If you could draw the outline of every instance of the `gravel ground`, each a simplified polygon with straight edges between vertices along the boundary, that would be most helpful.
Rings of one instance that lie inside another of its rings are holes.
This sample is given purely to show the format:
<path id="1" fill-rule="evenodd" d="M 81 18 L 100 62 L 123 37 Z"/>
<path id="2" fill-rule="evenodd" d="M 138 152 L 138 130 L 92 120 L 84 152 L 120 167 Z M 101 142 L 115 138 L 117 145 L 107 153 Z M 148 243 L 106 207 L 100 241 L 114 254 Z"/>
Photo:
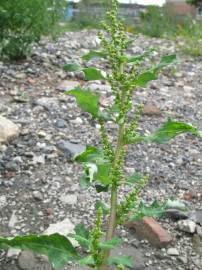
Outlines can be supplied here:
<path id="1" fill-rule="evenodd" d="M 0 234 L 6 236 L 31 233 L 42 233 L 51 224 L 57 223 L 67 218 L 74 224 L 81 222 L 90 225 L 94 215 L 94 208 L 93 203 L 97 196 L 93 190 L 82 191 L 78 184 L 78 179 L 82 172 L 81 167 L 71 161 L 71 152 L 77 151 L 75 144 L 79 147 L 88 144 L 99 145 L 99 127 L 84 113 L 77 108 L 74 98 L 64 95 L 64 87 L 71 88 L 72 82 L 83 85 L 82 74 L 66 74 L 62 68 L 65 63 L 73 61 L 80 62 L 80 56 L 89 50 L 99 47 L 99 41 L 96 37 L 96 32 L 91 30 L 77 33 L 67 33 L 56 42 L 52 42 L 44 39 L 34 50 L 32 56 L 22 63 L 0 63 L 0 114 L 11 120 L 20 126 L 20 136 L 9 144 L 0 146 Z M 140 130 L 148 132 L 154 130 L 169 117 L 178 120 L 188 122 L 202 130 L 202 58 L 194 59 L 180 55 L 177 51 L 177 46 L 174 42 L 160 39 L 150 39 L 142 36 L 138 36 L 127 53 L 132 55 L 139 53 L 152 46 L 156 49 L 156 59 L 167 53 L 177 53 L 178 59 L 176 66 L 164 71 L 156 82 L 151 82 L 146 89 L 138 89 L 134 98 L 134 105 L 141 101 L 146 104 L 145 112 L 141 119 Z M 136 170 L 150 175 L 150 181 L 142 193 L 142 198 L 147 202 L 172 198 L 183 200 L 191 211 L 202 209 L 202 147 L 201 140 L 190 135 L 181 135 L 169 144 L 157 146 L 152 144 L 130 146 L 125 168 L 126 172 L 130 174 Z M 140 265 L 133 269 L 161 270 L 202 269 L 202 242 L 200 233 L 190 234 L 179 230 L 178 223 L 170 219 L 162 219 L 161 224 L 172 234 L 174 240 L 171 246 L 178 252 L 174 255 L 169 253 L 168 249 L 155 249 L 146 241 L 137 240 L 133 233 L 124 228 L 118 232 L 125 238 L 126 248 L 131 248 L 138 259 Z M 43 264 L 37 260 L 31 268 L 24 268 L 14 256 L 0 251 L 0 270 L 38 269 L 43 270 L 51 269 L 47 262 Z M 92 82 L 90 87 L 103 93 L 101 103 L 103 107 L 111 102 L 110 87 L 99 82 Z M 71 143 L 69 152 L 62 153 L 58 148 L 62 139 Z M 117 129 L 113 125 L 109 124 L 111 138 Z M 100 196 L 108 204 L 108 199 L 105 194 Z M 124 194 L 124 190 L 121 190 L 120 199 Z M 64 269 L 72 269 L 70 264 Z M 98 67 L 103 63 L 95 62 Z"/>

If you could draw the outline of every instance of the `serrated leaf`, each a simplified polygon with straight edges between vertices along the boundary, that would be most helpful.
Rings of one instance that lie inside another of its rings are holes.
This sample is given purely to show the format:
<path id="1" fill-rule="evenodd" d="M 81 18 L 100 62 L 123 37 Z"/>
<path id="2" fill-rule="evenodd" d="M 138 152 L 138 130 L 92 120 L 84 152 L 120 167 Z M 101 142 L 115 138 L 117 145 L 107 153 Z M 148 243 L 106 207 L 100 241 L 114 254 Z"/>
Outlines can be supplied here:
<path id="1" fill-rule="evenodd" d="M 155 80 L 157 79 L 157 75 L 155 71 L 146 71 L 142 73 L 143 74 L 138 75 L 134 82 L 136 86 L 143 87 L 145 87 L 149 81 Z"/>
<path id="2" fill-rule="evenodd" d="M 131 268 L 135 265 L 134 264 L 132 257 L 128 256 L 116 256 L 118 257 L 112 256 L 114 257 L 109 257 L 108 262 L 110 265 L 114 264 L 118 265 L 122 264 L 121 265 L 127 266 Z"/>
<path id="3" fill-rule="evenodd" d="M 131 185 L 133 185 L 137 183 L 142 179 L 143 179 L 143 177 L 140 173 L 136 172 L 128 178 L 126 182 L 126 184 Z"/>
<path id="4" fill-rule="evenodd" d="M 92 256 L 90 255 L 88 256 L 87 256 L 79 261 L 80 266 L 84 266 L 89 265 L 87 266 L 94 265 L 94 260 Z"/>
<path id="5" fill-rule="evenodd" d="M 75 63 L 71 63 L 69 64 L 65 64 L 63 68 L 64 68 L 65 71 L 70 72 L 75 72 L 81 70 L 81 66 Z"/>
<path id="6" fill-rule="evenodd" d="M 99 96 L 93 93 L 89 90 L 84 90 L 80 88 L 76 88 L 67 92 L 66 93 L 66 94 L 71 95 L 73 95 L 76 99 L 78 105 L 84 112 L 88 112 L 89 113 L 95 118 L 97 117 L 99 109 L 98 104 L 99 100 Z"/>
<path id="7" fill-rule="evenodd" d="M 87 145 L 85 151 L 84 151 L 78 155 L 76 156 L 75 156 L 74 160 L 78 161 L 79 162 L 89 162 L 94 161 L 101 157 L 103 157 L 103 154 L 101 150 L 93 146 L 89 145 Z"/>
<path id="8" fill-rule="evenodd" d="M 102 243 L 100 243 L 100 248 L 106 250 L 110 250 L 117 246 L 119 246 L 122 242 L 123 241 L 119 238 L 115 237 L 114 238 L 108 241 L 106 241 Z"/>
<path id="9" fill-rule="evenodd" d="M 84 80 L 88 81 L 95 80 L 102 80 L 106 79 L 105 74 L 104 72 L 98 69 L 91 67 L 89 68 L 84 68 L 83 71 L 85 75 Z"/>
<path id="10" fill-rule="evenodd" d="M 198 136 L 199 134 L 198 130 L 189 124 L 182 122 L 174 121 L 169 119 L 164 125 L 152 134 L 144 138 L 144 141 L 149 142 L 153 142 L 161 144 L 166 143 L 173 138 L 183 133 L 190 133 Z"/>
<path id="11" fill-rule="evenodd" d="M 109 212 L 109 208 L 102 202 L 98 200 L 97 199 L 95 206 L 95 207 L 97 211 L 100 207 L 101 208 L 104 214 L 108 214 Z"/>
<path id="12" fill-rule="evenodd" d="M 84 61 L 89 61 L 93 59 L 102 58 L 106 58 L 106 54 L 104 52 L 100 51 L 90 50 L 87 54 L 83 55 L 82 58 Z"/>
<path id="13" fill-rule="evenodd" d="M 75 249 L 67 238 L 58 234 L 54 234 L 47 236 L 48 235 L 37 236 L 39 235 L 18 236 L 14 238 L 10 239 L 0 238 L 0 248 L 13 247 L 11 248 L 27 249 L 31 250 L 36 253 L 47 256 L 55 269 L 58 269 L 64 267 L 66 263 L 70 260 L 77 258 L 77 253 Z"/>

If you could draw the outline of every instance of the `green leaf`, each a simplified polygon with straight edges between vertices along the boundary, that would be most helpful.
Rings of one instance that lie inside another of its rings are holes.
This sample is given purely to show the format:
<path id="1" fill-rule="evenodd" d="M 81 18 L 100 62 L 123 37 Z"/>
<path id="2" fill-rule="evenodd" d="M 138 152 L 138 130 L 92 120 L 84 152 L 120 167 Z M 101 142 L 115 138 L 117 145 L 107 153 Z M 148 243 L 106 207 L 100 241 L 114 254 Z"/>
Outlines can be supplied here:
<path id="1" fill-rule="evenodd" d="M 122 242 L 123 241 L 119 238 L 115 237 L 114 238 L 110 240 L 103 243 L 100 243 L 100 248 L 106 250 L 110 250 L 117 246 L 119 246 Z"/>
<path id="2" fill-rule="evenodd" d="M 83 55 L 82 58 L 84 61 L 89 61 L 93 59 L 102 58 L 106 58 L 106 54 L 104 52 L 100 51 L 90 50 L 87 54 Z"/>
<path id="3" fill-rule="evenodd" d="M 58 234 L 54 234 L 47 236 L 48 235 L 37 236 L 39 235 L 18 236 L 14 238 L 10 239 L 0 238 L 0 248 L 6 248 L 10 247 L 22 249 L 28 249 L 39 254 L 47 256 L 55 269 L 58 269 L 64 267 L 67 262 L 78 257 L 77 253 L 75 249 L 67 238 Z"/>
<path id="4" fill-rule="evenodd" d="M 134 82 L 136 86 L 143 87 L 145 87 L 148 82 L 154 80 L 158 79 L 157 78 L 156 72 L 154 71 L 146 71 L 144 72 L 137 77 Z"/>
<path id="5" fill-rule="evenodd" d="M 183 133 L 191 133 L 191 134 L 199 136 L 200 135 L 198 130 L 192 126 L 188 124 L 187 123 L 174 121 L 169 119 L 161 128 L 157 129 L 157 131 L 150 135 L 145 137 L 144 140 L 144 141 L 149 142 L 153 142 L 161 144 L 166 143 L 173 138 Z"/>
<path id="6" fill-rule="evenodd" d="M 143 177 L 140 173 L 136 172 L 134 174 L 127 179 L 126 184 L 131 185 L 133 185 L 137 183 L 141 180 L 143 179 Z"/>
<path id="7" fill-rule="evenodd" d="M 85 248 L 89 248 L 90 244 L 90 241 L 83 237 L 75 234 L 70 234 L 69 236 L 70 238 L 74 238 L 80 245 L 81 247 Z"/>
<path id="8" fill-rule="evenodd" d="M 84 151 L 76 156 L 75 156 L 74 160 L 78 161 L 79 162 L 89 162 L 96 161 L 98 158 L 103 157 L 103 154 L 101 150 L 93 146 L 89 145 L 87 145 L 85 151 Z"/>
<path id="9" fill-rule="evenodd" d="M 111 167 L 111 163 L 107 161 L 103 161 L 101 162 L 100 162 L 96 164 L 97 166 L 97 173 L 95 175 L 95 179 L 101 184 L 106 186 L 107 185 L 111 184 L 111 179 L 109 178 L 109 174 Z"/>
<path id="10" fill-rule="evenodd" d="M 89 239 L 90 235 L 89 231 L 85 228 L 84 224 L 80 223 L 81 224 L 76 225 L 74 231 L 75 231 L 77 235 L 81 236 L 87 239 Z"/>
<path id="11" fill-rule="evenodd" d="M 146 205 L 142 202 L 140 203 L 139 208 L 136 214 L 129 219 L 133 221 L 134 221 L 142 219 L 144 216 L 158 218 L 162 217 L 165 214 L 166 204 L 164 203 L 161 204 L 156 201 L 155 201 L 149 206 Z"/>
<path id="12" fill-rule="evenodd" d="M 177 200 L 171 200 L 169 199 L 166 203 L 165 207 L 167 208 L 165 209 L 178 209 L 183 211 L 187 209 L 186 205 L 181 201 Z"/>
<path id="13" fill-rule="evenodd" d="M 89 90 L 84 90 L 80 88 L 76 88 L 65 93 L 71 95 L 72 95 L 77 98 L 76 99 L 77 103 L 82 110 L 89 113 L 95 118 L 97 117 L 99 109 L 98 104 L 99 100 L 99 96 L 93 93 Z"/>
<path id="14" fill-rule="evenodd" d="M 81 267 L 82 266 L 87 266 L 85 265 L 91 266 L 92 265 L 93 267 L 94 263 L 94 260 L 92 256 L 90 255 L 84 258 L 79 261 Z"/>
<path id="15" fill-rule="evenodd" d="M 108 192 L 109 189 L 109 185 L 105 186 L 96 184 L 95 187 L 97 192 L 99 193 L 104 192 Z"/>
<path id="16" fill-rule="evenodd" d="M 168 142 L 172 139 L 181 134 L 185 133 L 189 133 L 193 135 L 201 137 L 201 134 L 199 130 L 191 125 L 183 122 L 174 121 L 170 119 L 167 119 L 169 120 L 165 123 L 164 123 L 162 127 L 158 129 L 153 133 L 149 135 L 145 136 L 140 136 L 138 135 L 134 137 L 127 136 L 125 139 L 125 144 L 138 143 L 144 141 L 150 143 L 154 143 L 163 144 Z"/>
<path id="17" fill-rule="evenodd" d="M 81 188 L 84 189 L 88 189 L 90 186 L 91 184 L 90 179 L 85 173 L 81 176 L 80 181 L 79 183 Z"/>
<path id="18" fill-rule="evenodd" d="M 131 268 L 134 267 L 134 263 L 132 257 L 128 256 L 118 256 L 116 257 L 109 257 L 108 262 L 110 265 L 114 264 L 118 265 L 122 264 L 123 265 Z"/>
<path id="19" fill-rule="evenodd" d="M 83 71 L 85 75 L 84 80 L 88 81 L 95 80 L 102 80 L 106 79 L 105 74 L 104 72 L 98 69 L 91 67 L 89 68 L 84 68 Z"/>
<path id="20" fill-rule="evenodd" d="M 100 207 L 101 208 L 104 214 L 108 214 L 109 212 L 109 208 L 102 202 L 98 200 L 97 199 L 95 206 L 95 207 L 97 211 Z"/>
<path id="21" fill-rule="evenodd" d="M 160 63 L 153 68 L 155 69 L 153 70 L 158 71 L 171 64 L 176 61 L 176 55 L 165 55 L 167 56 L 163 56 L 161 59 Z"/>
<path id="22" fill-rule="evenodd" d="M 154 51 L 154 49 L 152 48 L 150 49 L 144 53 L 140 55 L 132 56 L 134 57 L 129 57 L 127 60 L 128 63 L 135 63 L 143 61 L 144 59 L 151 56 L 151 55 Z"/>
<path id="23" fill-rule="evenodd" d="M 79 64 L 72 63 L 70 64 L 65 64 L 63 68 L 64 68 L 65 71 L 70 72 L 75 72 L 81 70 L 81 66 L 77 65 Z"/>

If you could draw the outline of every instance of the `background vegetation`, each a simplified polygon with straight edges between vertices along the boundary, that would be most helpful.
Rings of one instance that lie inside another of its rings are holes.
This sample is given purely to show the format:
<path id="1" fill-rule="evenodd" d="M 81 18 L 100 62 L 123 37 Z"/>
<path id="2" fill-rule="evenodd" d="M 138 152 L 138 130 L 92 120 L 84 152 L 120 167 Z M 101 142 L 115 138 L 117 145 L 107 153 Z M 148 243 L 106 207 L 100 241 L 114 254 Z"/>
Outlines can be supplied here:
<path id="1" fill-rule="evenodd" d="M 41 35 L 54 34 L 54 28 L 61 17 L 61 14 L 66 2 L 63 0 L 53 1 L 55 0 L 0 0 L 0 55 L 14 60 L 21 59 L 25 57 L 29 51 L 30 47 L 29 46 L 32 42 L 36 42 L 40 39 Z"/>

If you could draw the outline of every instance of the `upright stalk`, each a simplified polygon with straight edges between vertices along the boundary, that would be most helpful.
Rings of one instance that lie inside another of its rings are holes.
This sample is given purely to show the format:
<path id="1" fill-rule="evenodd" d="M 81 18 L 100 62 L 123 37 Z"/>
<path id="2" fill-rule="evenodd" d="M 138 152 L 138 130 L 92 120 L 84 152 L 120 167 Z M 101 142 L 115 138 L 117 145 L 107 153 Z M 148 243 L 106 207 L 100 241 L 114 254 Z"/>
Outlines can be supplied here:
<path id="1" fill-rule="evenodd" d="M 112 239 L 114 237 L 117 225 L 117 215 L 118 195 L 118 183 L 120 179 L 115 179 L 115 181 L 112 181 L 111 194 L 111 202 L 110 213 L 108 223 L 107 231 L 105 240 L 108 241 Z M 120 124 L 119 126 L 117 144 L 115 152 L 114 163 L 113 161 L 112 169 L 114 168 L 116 169 L 121 157 L 122 149 L 123 145 L 124 125 L 125 124 Z M 103 263 L 101 266 L 101 270 L 105 270 L 108 269 L 108 259 L 110 255 L 110 250 L 105 250 L 103 253 Z M 124 93 L 123 89 L 121 89 L 122 103 L 123 105 L 124 101 Z M 123 65 L 121 65 L 120 68 L 120 72 L 123 73 Z"/>

